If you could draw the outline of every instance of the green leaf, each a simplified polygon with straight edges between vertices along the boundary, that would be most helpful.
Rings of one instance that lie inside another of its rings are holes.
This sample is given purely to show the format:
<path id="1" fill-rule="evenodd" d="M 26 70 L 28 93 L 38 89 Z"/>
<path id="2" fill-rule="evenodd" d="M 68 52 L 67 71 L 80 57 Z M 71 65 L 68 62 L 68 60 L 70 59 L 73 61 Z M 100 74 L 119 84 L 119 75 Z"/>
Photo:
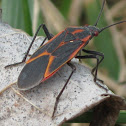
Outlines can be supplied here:
<path id="1" fill-rule="evenodd" d="M 12 26 L 12 27 L 24 30 L 25 31 L 31 35 L 32 35 L 32 20 L 31 22 L 32 18 L 31 16 L 33 6 L 32 6 L 33 4 L 33 0 L 29 1 L 31 0 L 2 0 L 2 8 L 3 12 L 2 17 L 3 22 L 5 22 Z"/>
<path id="2" fill-rule="evenodd" d="M 66 19 L 68 16 L 68 14 L 72 0 L 61 0 L 63 1 L 56 0 L 52 0 L 52 1 L 62 14 Z"/>
<path id="3" fill-rule="evenodd" d="M 22 8 L 22 2 L 19 0 L 3 0 L 2 3 L 2 8 L 3 12 L 2 15 L 2 19 L 5 23 L 6 22 L 12 26 L 12 27 L 24 29 L 23 13 Z"/>
<path id="4" fill-rule="evenodd" d="M 23 6 L 22 5 L 23 9 L 24 19 L 24 24 L 25 28 L 24 26 L 26 32 L 30 34 L 28 35 L 32 35 L 32 23 L 30 13 L 29 5 L 28 4 L 28 0 L 22 0 Z"/>
<path id="5" fill-rule="evenodd" d="M 126 111 L 121 111 L 119 114 L 119 116 L 116 122 L 118 124 L 122 123 L 126 124 Z"/>
<path id="6" fill-rule="evenodd" d="M 92 121 L 93 117 L 93 112 L 91 111 L 89 111 L 76 118 L 72 120 L 68 121 L 68 123 L 90 123 Z M 116 122 L 116 124 L 121 124 L 126 123 L 126 111 L 121 111 L 119 114 L 119 116 Z"/>

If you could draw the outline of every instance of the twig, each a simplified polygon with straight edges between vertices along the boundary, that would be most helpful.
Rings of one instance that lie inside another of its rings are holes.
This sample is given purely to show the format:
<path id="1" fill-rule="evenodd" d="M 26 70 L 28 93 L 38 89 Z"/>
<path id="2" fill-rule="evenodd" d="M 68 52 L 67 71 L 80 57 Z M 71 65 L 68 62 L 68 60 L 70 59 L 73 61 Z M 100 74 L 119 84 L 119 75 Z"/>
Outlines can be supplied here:
<path id="1" fill-rule="evenodd" d="M 2 93 L 13 85 L 17 83 L 18 82 L 15 82 L 11 84 L 6 87 L 0 91 L 0 94 L 2 94 Z"/>

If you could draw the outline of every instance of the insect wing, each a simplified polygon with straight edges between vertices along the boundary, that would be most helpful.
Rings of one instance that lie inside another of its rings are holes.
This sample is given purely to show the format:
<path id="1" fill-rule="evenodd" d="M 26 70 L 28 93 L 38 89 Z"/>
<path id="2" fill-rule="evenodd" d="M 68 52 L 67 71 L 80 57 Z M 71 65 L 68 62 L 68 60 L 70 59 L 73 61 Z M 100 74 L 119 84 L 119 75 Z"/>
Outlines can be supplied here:
<path id="1" fill-rule="evenodd" d="M 33 61 L 28 64 L 27 63 L 21 72 L 18 78 L 18 87 L 21 89 L 29 89 L 39 84 L 41 81 L 44 75 L 47 65 L 48 65 L 49 57 L 48 55 L 43 55 L 45 56 L 40 57 Z"/>
<path id="2" fill-rule="evenodd" d="M 46 78 L 55 71 L 57 71 L 57 69 L 61 68 L 64 64 L 71 60 L 77 53 L 80 49 L 83 44 L 83 42 L 79 40 L 76 40 L 72 42 L 69 42 L 63 45 L 58 48 L 52 53 L 50 58 L 52 57 L 51 63 L 49 63 L 45 73 L 45 78 Z"/>
<path id="3" fill-rule="evenodd" d="M 60 43 L 60 39 L 61 41 L 65 36 L 66 32 L 64 31 L 65 32 L 60 32 L 59 34 L 55 36 L 51 39 L 50 39 L 48 43 L 39 48 L 31 57 L 26 63 L 25 67 L 23 69 L 20 74 L 18 78 L 18 87 L 23 90 L 24 88 L 24 90 L 29 89 L 37 85 L 44 79 L 44 75 L 48 66 L 48 65 L 50 58 L 51 52 L 57 48 Z"/>

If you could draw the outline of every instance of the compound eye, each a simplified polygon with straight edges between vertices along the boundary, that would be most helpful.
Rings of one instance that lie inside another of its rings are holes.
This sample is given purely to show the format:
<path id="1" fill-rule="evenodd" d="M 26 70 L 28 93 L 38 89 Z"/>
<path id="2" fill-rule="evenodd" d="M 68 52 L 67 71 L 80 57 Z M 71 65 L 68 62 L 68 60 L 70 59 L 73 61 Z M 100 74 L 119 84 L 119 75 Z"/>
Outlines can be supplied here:
<path id="1" fill-rule="evenodd" d="M 99 32 L 97 31 L 95 31 L 94 34 L 94 36 L 98 36 Z"/>

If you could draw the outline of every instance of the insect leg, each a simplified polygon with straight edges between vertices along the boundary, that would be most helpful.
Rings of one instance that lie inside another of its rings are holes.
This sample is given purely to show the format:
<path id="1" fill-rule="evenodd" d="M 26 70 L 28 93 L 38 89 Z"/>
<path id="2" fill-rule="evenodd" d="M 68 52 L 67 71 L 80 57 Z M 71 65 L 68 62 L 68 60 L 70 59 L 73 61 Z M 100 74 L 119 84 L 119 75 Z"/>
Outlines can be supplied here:
<path id="1" fill-rule="evenodd" d="M 75 58 L 78 58 L 78 59 L 85 59 L 85 58 L 94 58 L 94 59 L 97 59 L 97 63 L 96 66 L 92 70 L 93 73 L 95 71 L 95 74 L 94 74 L 94 82 L 100 87 L 106 90 L 106 91 L 109 91 L 106 88 L 101 85 L 98 82 L 96 82 L 98 79 L 100 81 L 103 82 L 103 81 L 97 78 L 97 70 L 98 70 L 98 66 L 104 58 L 103 57 L 105 56 L 103 55 L 102 59 L 99 60 L 99 57 L 98 56 L 101 56 L 103 54 L 101 53 L 101 55 L 98 55 L 99 54 L 99 52 L 96 52 L 95 54 L 94 53 L 95 51 L 91 51 L 90 55 L 85 55 L 85 56 L 77 56 Z M 88 50 L 90 52 L 89 50 Z M 97 53 L 97 55 L 96 54 Z M 87 50 L 86 50 L 87 51 Z M 92 52 L 93 52 L 93 53 Z M 91 54 L 92 53 L 92 54 Z"/>
<path id="2" fill-rule="evenodd" d="M 84 56 L 77 56 L 74 58 L 83 59 L 87 58 L 85 59 L 89 58 L 93 58 L 97 59 L 97 63 L 95 67 L 93 69 L 96 67 L 97 68 L 95 72 L 94 79 L 95 83 L 97 79 L 97 71 L 98 67 L 99 59 L 97 55 L 86 55 Z"/>
<path id="3" fill-rule="evenodd" d="M 75 65 L 69 62 L 67 63 L 69 67 L 70 66 L 72 69 L 72 71 L 65 84 L 60 92 L 56 98 L 55 104 L 54 107 L 54 112 L 53 110 L 52 118 L 53 118 L 58 104 L 60 96 L 61 96 L 63 92 L 69 81 L 71 77 L 76 69 Z"/>
<path id="4" fill-rule="evenodd" d="M 95 71 L 95 75 L 94 73 L 95 79 L 94 77 L 96 83 L 97 77 L 97 72 L 99 64 L 103 61 L 104 58 L 104 54 L 100 52 L 88 50 L 82 49 L 82 51 L 87 53 L 90 54 L 97 55 L 95 56 L 99 57 L 100 55 L 101 59 L 97 58 L 99 59 L 96 61 L 98 61 L 96 66 L 92 69 L 92 75 Z M 99 79 L 98 78 L 98 80 L 99 80 Z"/>
<path id="5" fill-rule="evenodd" d="M 44 39 L 41 45 L 42 46 L 48 37 L 48 39 L 51 39 L 52 38 L 52 34 L 50 34 L 45 24 L 41 24 L 38 28 L 35 34 L 29 47 L 28 48 L 28 49 L 22 61 L 17 63 L 12 64 L 5 66 L 5 68 L 18 65 L 26 61 L 26 59 L 31 48 L 37 36 L 39 31 L 40 31 L 40 28 L 44 28 L 43 29 L 47 37 Z"/>

